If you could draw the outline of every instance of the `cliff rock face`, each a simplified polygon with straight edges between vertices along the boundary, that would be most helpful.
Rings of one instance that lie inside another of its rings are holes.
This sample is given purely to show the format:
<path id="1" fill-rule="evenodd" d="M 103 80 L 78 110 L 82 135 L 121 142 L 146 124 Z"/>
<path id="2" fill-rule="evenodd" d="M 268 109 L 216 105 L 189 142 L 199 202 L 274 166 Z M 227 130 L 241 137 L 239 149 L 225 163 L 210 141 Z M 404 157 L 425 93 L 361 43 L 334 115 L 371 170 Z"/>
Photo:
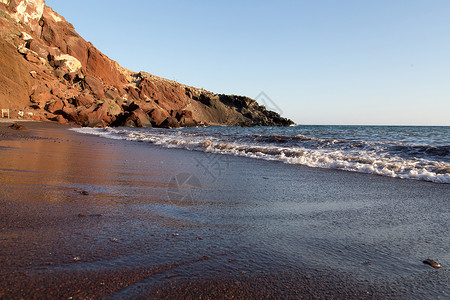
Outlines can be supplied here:
<path id="1" fill-rule="evenodd" d="M 42 17 L 44 10 L 45 4 L 45 0 L 25 0 L 21 1 L 15 0 L 0 0 L 0 3 L 3 3 L 9 9 L 11 17 L 12 17 L 30 30 L 35 32 L 39 30 L 39 23 Z"/>
<path id="2" fill-rule="evenodd" d="M 251 126 L 259 125 L 286 126 L 294 123 L 266 109 L 250 98 L 232 95 L 220 95 L 165 79 L 143 72 L 134 72 L 120 67 L 118 63 L 110 59 L 77 34 L 73 26 L 50 8 L 46 6 L 44 0 L 0 0 L 0 108 L 9 108 L 14 117 L 21 109 L 27 117 L 42 120 L 51 120 L 63 123 L 74 122 L 83 126 L 101 127 L 105 126 L 170 127 L 208 125 L 228 125 Z"/>

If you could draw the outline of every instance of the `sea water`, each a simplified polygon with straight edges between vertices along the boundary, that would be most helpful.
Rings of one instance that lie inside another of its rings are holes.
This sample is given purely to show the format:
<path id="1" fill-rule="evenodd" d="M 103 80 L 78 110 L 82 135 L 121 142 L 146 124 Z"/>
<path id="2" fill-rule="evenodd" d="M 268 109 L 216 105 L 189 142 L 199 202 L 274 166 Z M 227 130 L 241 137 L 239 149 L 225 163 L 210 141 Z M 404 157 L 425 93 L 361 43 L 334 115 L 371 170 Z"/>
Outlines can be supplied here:
<path id="1" fill-rule="evenodd" d="M 248 128 L 224 126 L 198 127 L 174 129 L 142 128 L 107 128 L 101 129 L 85 128 L 73 129 L 79 132 L 97 135 L 109 138 L 153 143 L 164 148 L 180 148 L 188 150 L 227 155 L 241 156 L 320 168 L 327 168 L 407 179 L 423 180 L 438 183 L 450 183 L 450 126 L 329 126 L 299 125 L 288 127 L 254 127 Z"/>
<path id="2" fill-rule="evenodd" d="M 450 258 L 448 252 L 449 212 L 448 191 L 449 173 L 449 127 L 324 126 L 262 127 L 245 128 L 217 126 L 213 127 L 170 129 L 108 128 L 100 129 L 82 128 L 77 131 L 115 139 L 110 150 L 118 150 L 118 157 L 127 158 L 126 171 L 101 173 L 96 176 L 111 178 L 111 189 L 121 191 L 119 198 L 126 202 L 120 213 L 135 212 L 161 216 L 165 223 L 155 232 L 171 230 L 178 235 L 174 239 L 171 231 L 168 243 L 150 252 L 145 249 L 138 255 L 133 254 L 129 259 L 135 266 L 150 262 L 208 255 L 211 259 L 178 272 L 188 277 L 202 276 L 213 278 L 219 274 L 236 274 L 236 268 L 242 268 L 252 274 L 279 274 L 286 271 L 289 278 L 293 278 L 309 267 L 321 274 L 325 270 L 334 270 L 338 274 L 347 274 L 360 284 L 372 286 L 379 290 L 398 293 L 400 298 L 417 299 L 448 298 L 450 294 L 448 286 Z M 210 170 L 216 178 L 203 171 L 198 160 L 211 158 L 222 159 L 224 171 L 220 174 Z M 148 238 L 148 230 L 146 226 L 123 230 L 125 236 L 141 241 Z M 427 257 L 442 263 L 442 268 L 436 270 L 422 263 Z M 199 182 L 192 182 L 182 175 L 195 175 Z M 158 279 L 152 278 L 145 285 L 159 284 Z M 157 147 L 177 148 L 160 152 Z M 355 172 L 363 172 L 382 176 L 362 175 Z M 137 220 L 136 216 L 130 215 L 131 224 Z M 230 264 L 229 258 L 240 263 Z M 131 143 L 125 140 L 145 143 Z M 106 151 L 101 148 L 92 150 Z"/>

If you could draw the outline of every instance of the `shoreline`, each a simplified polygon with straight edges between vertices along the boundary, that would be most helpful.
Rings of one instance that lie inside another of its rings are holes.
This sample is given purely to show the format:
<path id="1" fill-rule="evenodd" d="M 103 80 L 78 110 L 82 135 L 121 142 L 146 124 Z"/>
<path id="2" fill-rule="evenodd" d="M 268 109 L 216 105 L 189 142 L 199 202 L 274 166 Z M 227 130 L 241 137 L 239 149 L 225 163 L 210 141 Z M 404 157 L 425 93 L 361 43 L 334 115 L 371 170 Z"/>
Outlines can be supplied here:
<path id="1" fill-rule="evenodd" d="M 219 178 L 214 179 L 197 164 L 206 158 L 203 154 L 177 149 L 164 149 L 150 144 L 112 140 L 81 134 L 68 130 L 71 126 L 28 121 L 25 132 L 9 130 L 3 122 L 0 126 L 1 180 L 0 239 L 3 245 L 0 260 L 3 267 L 0 273 L 0 297 L 78 297 L 133 296 L 193 298 L 202 295 L 218 298 L 299 297 L 378 298 L 417 295 L 446 295 L 443 284 L 448 278 L 448 257 L 441 257 L 438 239 L 443 239 L 439 231 L 433 232 L 423 253 L 398 256 L 402 248 L 393 250 L 392 254 L 365 253 L 371 246 L 384 245 L 384 240 L 376 241 L 379 231 L 366 231 L 363 238 L 353 226 L 361 222 L 352 213 L 364 214 L 383 207 L 393 194 L 401 203 L 413 203 L 410 193 L 418 193 L 424 202 L 430 197 L 444 205 L 447 187 L 425 182 L 410 182 L 370 175 L 286 165 L 272 162 L 233 157 Z M 170 191 L 170 180 L 186 173 L 195 175 L 200 184 L 188 193 L 180 185 Z M 436 257 L 445 266 L 437 273 L 422 264 L 420 258 L 426 255 Z M 328 223 L 338 229 L 339 238 L 332 248 L 327 245 L 333 240 Z M 333 192 L 355 198 L 348 204 L 335 205 L 341 197 L 333 196 Z M 449 213 L 445 210 L 425 220 L 432 223 Z M 294 205 L 294 194 L 301 200 L 301 206 Z M 389 226 L 384 235 L 395 237 Z M 394 267 L 387 273 L 383 261 Z M 349 218 L 350 229 L 341 219 Z M 373 194 L 378 188 L 385 188 L 382 193 Z M 426 290 L 435 283 L 434 290 Z M 368 202 L 362 198 L 371 195 Z"/>
<path id="2" fill-rule="evenodd" d="M 410 140 L 401 140 L 385 132 L 389 137 L 372 139 L 368 138 L 366 128 L 361 130 L 362 137 L 343 134 L 343 139 L 326 132 L 322 132 L 326 137 L 322 137 L 312 129 L 305 128 L 292 131 L 286 131 L 272 128 L 270 134 L 263 128 L 223 128 L 211 127 L 209 128 L 186 128 L 174 130 L 119 128 L 79 128 L 74 131 L 107 138 L 155 144 L 163 148 L 175 148 L 206 153 L 224 157 L 219 160 L 226 160 L 225 156 L 236 156 L 269 161 L 277 161 L 282 163 L 330 170 L 332 169 L 365 174 L 372 174 L 401 179 L 425 181 L 442 184 L 450 183 L 448 152 L 448 146 L 435 140 L 429 145 L 415 144 Z M 446 140 L 447 136 L 442 135 L 442 139 Z M 440 135 L 435 132 L 436 137 Z"/>

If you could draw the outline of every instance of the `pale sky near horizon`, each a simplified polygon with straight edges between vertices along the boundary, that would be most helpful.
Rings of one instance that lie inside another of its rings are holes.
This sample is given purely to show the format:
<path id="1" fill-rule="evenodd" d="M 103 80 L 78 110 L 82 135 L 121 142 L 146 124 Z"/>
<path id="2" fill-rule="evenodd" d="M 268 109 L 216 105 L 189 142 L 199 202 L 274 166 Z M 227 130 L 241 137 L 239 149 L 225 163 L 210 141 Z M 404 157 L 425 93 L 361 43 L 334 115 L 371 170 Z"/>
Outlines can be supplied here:
<path id="1" fill-rule="evenodd" d="M 122 66 L 134 71 L 143 71 L 217 93 L 244 95 L 253 98 L 264 92 L 276 105 L 266 101 L 267 106 L 276 110 L 300 124 L 428 125 L 450 125 L 450 0 L 394 0 L 362 1 L 358 0 L 240 1 L 171 0 L 167 1 L 137 0 L 127 2 L 99 0 L 93 1 L 84 0 L 68 1 L 46 0 L 47 4 L 73 24 L 80 35 Z"/>

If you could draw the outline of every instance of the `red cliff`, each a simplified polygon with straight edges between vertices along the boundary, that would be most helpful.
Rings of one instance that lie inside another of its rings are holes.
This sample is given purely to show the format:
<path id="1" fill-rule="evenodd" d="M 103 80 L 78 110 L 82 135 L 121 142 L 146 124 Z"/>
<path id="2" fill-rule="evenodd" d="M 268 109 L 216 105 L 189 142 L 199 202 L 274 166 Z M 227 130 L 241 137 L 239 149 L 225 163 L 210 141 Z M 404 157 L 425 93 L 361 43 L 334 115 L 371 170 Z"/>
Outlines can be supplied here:
<path id="1" fill-rule="evenodd" d="M 166 127 L 193 126 L 213 124 L 246 126 L 264 125 L 277 126 L 286 126 L 294 123 L 266 109 L 255 101 L 247 97 L 228 95 L 220 95 L 165 79 L 143 72 L 136 73 L 123 68 L 78 35 L 73 26 L 61 16 L 45 5 L 43 0 L 28 1 L 8 0 L 0 0 L 0 108 L 10 108 L 12 116 L 23 110 L 26 117 L 63 122 L 74 122 L 83 126 L 130 126 L 147 127 L 151 126 Z"/>

